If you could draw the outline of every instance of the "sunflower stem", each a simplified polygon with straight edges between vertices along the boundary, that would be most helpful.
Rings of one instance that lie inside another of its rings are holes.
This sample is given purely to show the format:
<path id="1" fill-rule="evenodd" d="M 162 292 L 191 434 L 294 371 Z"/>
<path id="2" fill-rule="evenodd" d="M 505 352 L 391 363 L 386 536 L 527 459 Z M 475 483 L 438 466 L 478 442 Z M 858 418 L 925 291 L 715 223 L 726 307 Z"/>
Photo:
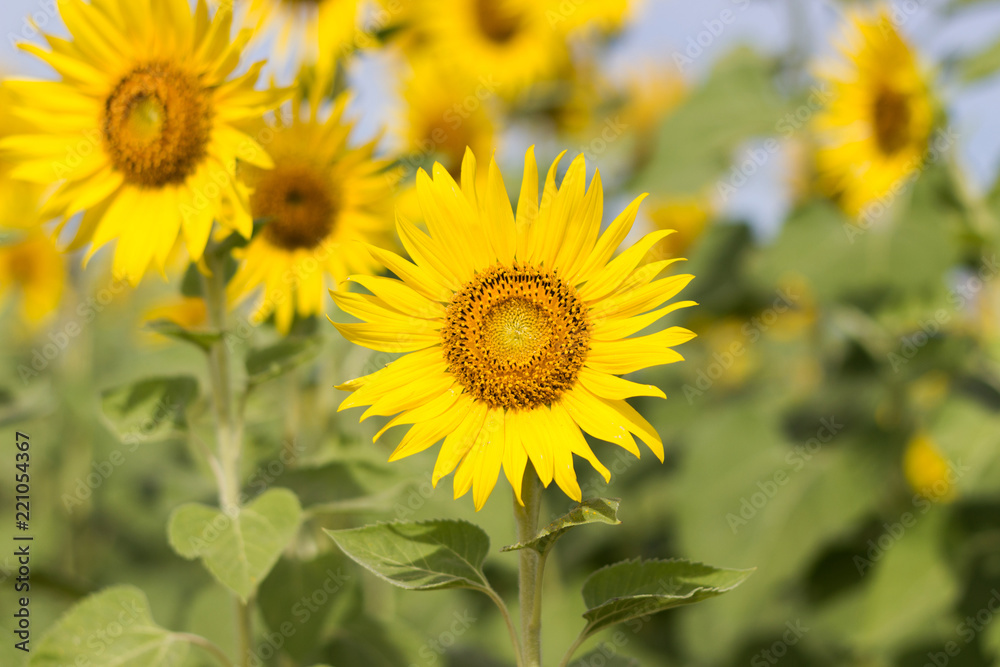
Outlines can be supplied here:
<path id="1" fill-rule="evenodd" d="M 233 516 L 240 508 L 239 476 L 242 438 L 242 411 L 235 408 L 228 346 L 223 338 L 214 342 L 208 353 L 209 372 L 213 397 L 219 465 L 221 473 L 218 477 L 220 506 L 227 515 Z M 227 309 L 224 262 L 211 245 L 205 251 L 204 262 L 211 275 L 203 276 L 204 296 L 207 312 L 211 327 L 217 331 L 225 331 Z M 237 665 L 248 667 L 252 648 L 252 615 L 249 601 L 244 602 L 234 594 L 234 601 L 237 629 Z"/>
<path id="2" fill-rule="evenodd" d="M 534 549 L 526 548 L 519 551 L 519 600 L 521 620 L 521 654 L 523 667 L 541 667 L 541 586 L 545 562 L 545 558 Z M 528 465 L 523 476 L 521 497 L 523 505 L 514 500 L 514 511 L 517 527 L 518 542 L 524 543 L 536 538 L 538 531 L 538 522 L 542 493 L 542 484 L 532 466 Z"/>

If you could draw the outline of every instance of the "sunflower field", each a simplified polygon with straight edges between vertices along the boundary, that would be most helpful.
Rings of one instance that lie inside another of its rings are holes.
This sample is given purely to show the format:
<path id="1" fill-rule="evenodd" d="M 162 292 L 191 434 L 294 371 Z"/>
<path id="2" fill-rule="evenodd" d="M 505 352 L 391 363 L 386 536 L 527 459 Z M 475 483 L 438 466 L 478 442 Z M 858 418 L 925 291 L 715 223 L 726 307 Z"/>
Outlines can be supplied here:
<path id="1" fill-rule="evenodd" d="M 1000 667 L 1000 1 L 978 0 L 5 0 L 0 7 L 0 437 L 0 667 Z"/>

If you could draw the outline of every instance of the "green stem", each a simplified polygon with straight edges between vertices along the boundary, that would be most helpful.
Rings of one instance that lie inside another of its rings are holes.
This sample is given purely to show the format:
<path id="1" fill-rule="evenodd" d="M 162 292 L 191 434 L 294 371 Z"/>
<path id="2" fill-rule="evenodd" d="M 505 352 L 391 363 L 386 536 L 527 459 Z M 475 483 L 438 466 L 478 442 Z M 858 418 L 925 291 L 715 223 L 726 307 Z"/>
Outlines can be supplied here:
<path id="1" fill-rule="evenodd" d="M 235 406 L 228 346 L 223 338 L 212 344 L 208 358 L 215 416 L 219 470 L 219 505 L 227 514 L 232 515 L 240 511 L 240 486 L 239 477 L 242 442 L 242 414 Z M 225 330 L 227 310 L 224 264 L 210 245 L 204 254 L 205 263 L 211 274 L 203 279 L 206 308 L 210 324 L 213 329 L 221 332 Z M 234 596 L 236 615 L 238 646 L 237 665 L 249 667 L 252 645 L 252 618 L 250 604 Z"/>
<path id="2" fill-rule="evenodd" d="M 521 619 L 521 654 L 523 667 L 541 667 L 541 587 L 545 558 L 532 548 L 526 548 L 519 551 L 519 599 Z M 541 502 L 542 483 L 531 465 L 526 467 L 522 483 L 522 506 L 515 498 L 514 505 L 518 542 L 524 543 L 534 539 L 538 532 L 538 520 Z"/>
<path id="3" fill-rule="evenodd" d="M 559 664 L 559 667 L 567 667 L 573 656 L 589 636 L 588 632 L 590 628 L 589 624 L 578 636 L 574 642 L 567 651 Z"/>

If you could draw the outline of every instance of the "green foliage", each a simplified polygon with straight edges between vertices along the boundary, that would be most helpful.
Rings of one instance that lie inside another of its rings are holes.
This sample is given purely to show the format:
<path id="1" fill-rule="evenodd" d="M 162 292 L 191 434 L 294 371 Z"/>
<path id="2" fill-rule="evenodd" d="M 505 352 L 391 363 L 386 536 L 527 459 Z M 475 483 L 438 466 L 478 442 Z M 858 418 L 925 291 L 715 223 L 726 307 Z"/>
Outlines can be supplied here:
<path id="1" fill-rule="evenodd" d="M 223 338 L 220 332 L 192 330 L 188 329 L 168 319 L 159 319 L 148 322 L 144 327 L 145 330 L 194 345 L 207 353 L 213 344 Z"/>
<path id="2" fill-rule="evenodd" d="M 667 118 L 661 127 L 657 143 L 657 153 L 653 156 L 649 167 L 635 185 L 636 189 L 672 193 L 695 192 L 719 176 L 731 162 L 733 150 L 749 138 L 777 134 L 776 126 L 783 113 L 783 105 L 770 81 L 776 64 L 750 49 L 739 49 L 718 61 L 707 81 Z M 733 99 L 740 99 L 740 104 L 734 104 Z"/>
<path id="3" fill-rule="evenodd" d="M 321 340 L 317 337 L 306 337 L 304 338 L 287 338 L 267 347 L 249 350 L 245 360 L 248 386 L 253 387 L 286 373 L 313 360 L 319 353 L 321 349 Z"/>
<path id="4" fill-rule="evenodd" d="M 501 551 L 511 551 L 530 548 L 542 554 L 547 553 L 564 533 L 574 527 L 594 523 L 617 525 L 622 522 L 618 519 L 617 513 L 620 503 L 618 499 L 595 498 L 586 499 L 574 507 L 566 514 L 556 519 L 547 526 L 540 530 L 538 535 L 532 540 L 504 547 Z"/>
<path id="5" fill-rule="evenodd" d="M 103 667 L 175 667 L 186 664 L 185 660 L 189 650 L 188 643 L 155 623 L 145 594 L 134 586 L 115 586 L 87 598 L 70 610 L 47 632 L 31 655 L 29 667 L 62 667 L 66 665 L 99 664 Z"/>
<path id="6" fill-rule="evenodd" d="M 598 570 L 587 579 L 583 587 L 583 595 L 587 610 L 583 615 L 588 622 L 583 634 L 588 636 L 610 626 L 677 607 L 692 604 L 721 595 L 736 588 L 753 573 L 754 569 L 742 570 L 722 569 L 683 560 L 636 560 L 617 563 Z"/>
<path id="7" fill-rule="evenodd" d="M 179 555 L 189 559 L 200 558 L 205 566 L 218 581 L 246 601 L 253 594 L 297 532 L 301 516 L 301 507 L 295 494 L 285 489 L 270 489 L 245 506 L 224 511 L 196 503 L 185 504 L 177 508 L 171 516 L 168 529 L 170 544 Z"/>
<path id="8" fill-rule="evenodd" d="M 185 409 L 198 395 L 198 380 L 188 376 L 150 378 L 105 391 L 102 396 L 103 415 L 122 441 L 137 440 L 143 442 L 151 442 L 176 436 L 186 429 Z"/>
<path id="9" fill-rule="evenodd" d="M 452 588 L 469 588 L 489 591 L 489 584 L 482 570 L 482 564 L 489 550 L 489 536 L 480 528 L 466 521 L 436 520 L 438 521 L 381 523 L 360 528 L 336 531 L 325 531 L 350 558 L 384 580 L 398 587 L 410 590 L 438 590 Z"/>

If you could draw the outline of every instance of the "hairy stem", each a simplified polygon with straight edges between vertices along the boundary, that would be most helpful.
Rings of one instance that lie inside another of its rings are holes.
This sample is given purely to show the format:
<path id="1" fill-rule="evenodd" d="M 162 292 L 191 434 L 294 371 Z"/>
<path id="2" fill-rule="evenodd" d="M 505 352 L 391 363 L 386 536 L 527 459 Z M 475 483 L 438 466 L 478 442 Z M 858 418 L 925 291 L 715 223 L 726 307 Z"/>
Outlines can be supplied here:
<path id="1" fill-rule="evenodd" d="M 526 548 L 519 551 L 519 599 L 521 619 L 521 654 L 523 667 L 541 667 L 541 587 L 545 558 L 533 549 Z M 526 469 L 522 484 L 522 495 L 523 507 L 515 498 L 514 505 L 518 541 L 522 543 L 529 541 L 536 537 L 538 532 L 538 521 L 542 492 L 542 484 L 533 468 L 530 464 Z"/>
<path id="2" fill-rule="evenodd" d="M 212 344 L 208 357 L 216 426 L 217 454 L 220 469 L 219 482 L 219 501 L 221 509 L 233 518 L 240 510 L 240 488 L 239 475 L 242 444 L 242 412 L 236 409 L 230 369 L 229 351 L 225 340 L 221 339 Z M 220 332 L 225 331 L 227 308 L 225 286 L 224 264 L 210 246 L 203 257 L 211 275 L 203 277 L 206 308 L 211 327 Z M 252 618 L 250 604 L 234 596 L 236 614 L 238 646 L 237 664 L 246 667 L 250 664 L 252 636 Z"/>

